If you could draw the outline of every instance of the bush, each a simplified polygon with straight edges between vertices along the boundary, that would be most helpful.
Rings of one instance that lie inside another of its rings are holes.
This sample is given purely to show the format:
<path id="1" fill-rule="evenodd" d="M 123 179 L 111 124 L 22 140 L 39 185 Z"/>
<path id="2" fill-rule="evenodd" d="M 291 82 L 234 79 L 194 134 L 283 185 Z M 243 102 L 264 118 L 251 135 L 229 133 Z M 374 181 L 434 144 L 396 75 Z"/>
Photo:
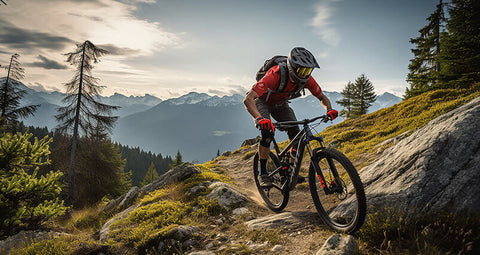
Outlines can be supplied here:
<path id="1" fill-rule="evenodd" d="M 49 147 L 51 140 L 46 137 L 38 141 L 36 137 L 32 145 L 28 140 L 33 134 L 16 134 L 2 133 L 0 136 L 0 219 L 0 237 L 12 235 L 23 229 L 35 229 L 40 227 L 53 217 L 64 214 L 67 208 L 63 205 L 63 201 L 58 198 L 61 191 L 61 186 L 60 179 L 62 176 L 62 172 L 49 172 L 42 176 L 37 175 L 40 166 L 49 165 L 48 155 L 50 154 Z"/>

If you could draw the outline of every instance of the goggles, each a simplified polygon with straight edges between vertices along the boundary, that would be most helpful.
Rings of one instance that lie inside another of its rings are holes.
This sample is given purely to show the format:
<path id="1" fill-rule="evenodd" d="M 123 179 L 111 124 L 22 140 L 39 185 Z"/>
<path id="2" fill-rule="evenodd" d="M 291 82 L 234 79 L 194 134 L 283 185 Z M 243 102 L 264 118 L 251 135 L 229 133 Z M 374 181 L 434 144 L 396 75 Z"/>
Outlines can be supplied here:
<path id="1" fill-rule="evenodd" d="M 302 67 L 298 67 L 295 71 L 295 73 L 299 76 L 303 78 L 308 77 L 312 72 L 314 68 Z"/>

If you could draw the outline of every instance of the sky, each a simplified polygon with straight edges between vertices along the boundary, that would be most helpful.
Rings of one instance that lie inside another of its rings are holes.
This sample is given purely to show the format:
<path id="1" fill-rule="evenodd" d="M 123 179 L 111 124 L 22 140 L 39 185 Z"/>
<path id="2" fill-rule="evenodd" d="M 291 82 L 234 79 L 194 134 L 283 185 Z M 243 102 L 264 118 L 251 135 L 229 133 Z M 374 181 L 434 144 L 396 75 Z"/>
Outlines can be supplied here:
<path id="1" fill-rule="evenodd" d="M 324 91 L 341 91 L 347 83 L 364 73 L 372 82 L 378 95 L 387 91 L 401 97 L 407 86 L 406 79 L 409 61 L 412 57 L 410 39 L 418 36 L 418 30 L 426 25 L 426 19 L 434 10 L 438 0 L 296 0 L 241 0 L 49 0 L 4 0 L 8 5 L 0 5 L 0 66 L 8 65 L 11 55 L 15 53 L 21 54 L 19 60 L 25 69 L 25 77 L 22 81 L 28 86 L 40 91 L 66 91 L 64 84 L 72 78 L 75 69 L 67 63 L 65 54 L 74 50 L 77 44 L 89 40 L 97 46 L 110 51 L 108 55 L 102 56 L 92 71 L 93 76 L 99 78 L 99 85 L 106 86 L 101 95 L 107 96 L 116 93 L 139 96 L 149 94 L 165 99 L 176 97 L 194 91 L 220 96 L 245 93 L 255 82 L 255 74 L 265 60 L 275 55 L 287 55 L 293 47 L 305 47 L 314 54 L 321 68 L 314 71 L 313 75 Z M 6 76 L 6 70 L 0 69 L 0 77 Z"/>

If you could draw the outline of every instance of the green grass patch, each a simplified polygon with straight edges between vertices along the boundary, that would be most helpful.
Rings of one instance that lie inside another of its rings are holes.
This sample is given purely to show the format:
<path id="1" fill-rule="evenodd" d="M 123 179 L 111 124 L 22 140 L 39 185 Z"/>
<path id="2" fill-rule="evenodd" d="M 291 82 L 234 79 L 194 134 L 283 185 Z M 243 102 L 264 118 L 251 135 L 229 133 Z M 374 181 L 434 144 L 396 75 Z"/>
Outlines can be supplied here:
<path id="1" fill-rule="evenodd" d="M 90 238 L 90 235 L 77 235 L 63 236 L 44 240 L 27 245 L 22 247 L 18 247 L 10 251 L 9 255 L 26 255 L 41 254 L 58 255 L 81 254 L 96 254 L 100 252 L 106 253 L 107 247 L 97 242 Z"/>
<path id="2" fill-rule="evenodd" d="M 476 215 L 468 215 L 441 213 L 432 213 L 428 214 L 418 213 L 409 213 L 403 209 L 395 208 L 378 209 L 374 214 L 368 215 L 368 219 L 359 231 L 358 235 L 361 241 L 366 243 L 367 250 L 372 251 L 390 252 L 396 254 L 472 254 L 479 251 L 480 247 L 480 218 Z"/>
<path id="3" fill-rule="evenodd" d="M 243 156 L 242 158 L 243 160 L 247 160 L 249 159 L 255 155 L 257 151 L 248 151 L 250 152 L 246 152 Z"/>
<path id="4" fill-rule="evenodd" d="M 363 158 L 374 153 L 376 149 L 376 145 L 390 138 L 395 137 L 407 131 L 414 131 L 419 129 L 427 124 L 431 120 L 458 107 L 467 103 L 475 98 L 480 96 L 480 83 L 474 86 L 470 89 L 445 89 L 428 92 L 401 102 L 397 104 L 354 119 L 348 119 L 334 126 L 330 126 L 322 132 L 320 134 L 328 144 L 332 142 L 335 143 L 336 148 L 346 154 L 349 158 L 354 160 Z"/>
<path id="5" fill-rule="evenodd" d="M 257 229 L 251 230 L 247 228 L 244 224 L 238 224 L 233 227 L 233 231 L 239 236 L 246 238 L 254 242 L 261 243 L 267 241 L 271 244 L 282 244 L 283 242 L 281 238 L 280 231 L 279 229 Z"/>

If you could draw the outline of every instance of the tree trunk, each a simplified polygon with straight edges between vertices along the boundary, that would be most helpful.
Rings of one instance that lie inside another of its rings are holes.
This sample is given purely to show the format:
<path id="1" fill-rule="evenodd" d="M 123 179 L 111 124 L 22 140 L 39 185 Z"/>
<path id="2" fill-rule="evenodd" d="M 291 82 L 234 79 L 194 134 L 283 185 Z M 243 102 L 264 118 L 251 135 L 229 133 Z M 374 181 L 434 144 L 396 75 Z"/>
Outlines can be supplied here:
<path id="1" fill-rule="evenodd" d="M 8 86 L 10 73 L 13 59 L 13 57 L 12 55 L 10 62 L 5 83 L 5 92 L 3 100 L 2 111 L 0 118 L 5 116 L 6 114 L 6 108 L 8 104 L 7 105 L 8 95 Z M 6 123 L 6 120 L 2 120 L 2 122 L 5 121 Z"/>
<path id="2" fill-rule="evenodd" d="M 70 158 L 69 177 L 69 187 L 68 201 L 70 205 L 73 205 L 74 201 L 75 174 L 75 160 L 76 152 L 78 144 L 78 134 L 79 122 L 81 102 L 82 91 L 83 75 L 84 62 L 85 50 L 85 42 L 83 45 L 83 49 L 81 65 L 80 74 L 79 86 L 77 102 L 76 113 L 74 122 L 74 126 L 72 142 L 71 154 Z"/>

